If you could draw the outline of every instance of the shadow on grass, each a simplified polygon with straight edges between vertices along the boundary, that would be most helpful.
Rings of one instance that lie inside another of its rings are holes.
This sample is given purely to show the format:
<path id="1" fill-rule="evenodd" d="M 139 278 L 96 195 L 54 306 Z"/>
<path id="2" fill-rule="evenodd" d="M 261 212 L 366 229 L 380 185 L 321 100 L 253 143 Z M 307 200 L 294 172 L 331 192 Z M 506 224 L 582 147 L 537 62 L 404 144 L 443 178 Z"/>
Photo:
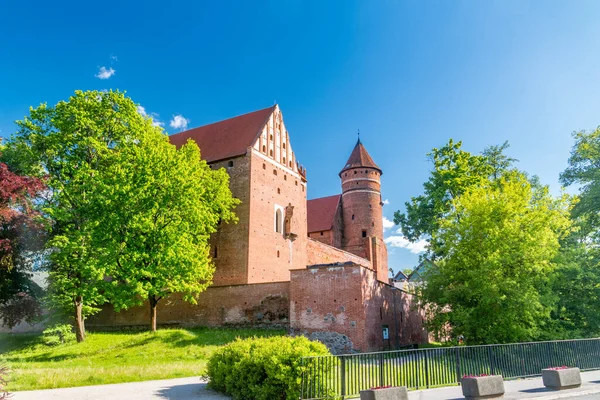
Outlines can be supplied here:
<path id="1" fill-rule="evenodd" d="M 5 334 L 0 334 L 0 354 L 11 352 L 17 350 L 21 351 L 27 348 L 32 347 L 38 344 L 42 343 L 41 333 L 19 333 L 15 334 L 7 333 Z"/>
<path id="2" fill-rule="evenodd" d="M 176 385 L 171 387 L 163 388 L 157 391 L 158 398 L 168 400 L 201 399 L 224 400 L 231 399 L 228 397 L 208 389 L 206 383 L 199 383 Z"/>

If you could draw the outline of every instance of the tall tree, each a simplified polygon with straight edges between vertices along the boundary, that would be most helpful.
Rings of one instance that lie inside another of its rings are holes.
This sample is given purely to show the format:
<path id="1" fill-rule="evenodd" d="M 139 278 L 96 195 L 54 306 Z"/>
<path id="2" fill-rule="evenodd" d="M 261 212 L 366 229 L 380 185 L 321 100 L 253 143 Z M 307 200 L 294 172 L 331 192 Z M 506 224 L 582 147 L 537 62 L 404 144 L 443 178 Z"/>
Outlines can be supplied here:
<path id="1" fill-rule="evenodd" d="M 195 296 L 204 290 L 211 283 L 214 269 L 210 256 L 208 241 L 211 233 L 215 232 L 220 221 L 235 222 L 234 207 L 239 201 L 233 197 L 229 188 L 229 176 L 224 169 L 212 170 L 208 164 L 200 158 L 200 150 L 192 140 L 178 150 L 159 131 L 146 131 L 117 154 L 101 185 L 102 193 L 96 200 L 98 209 L 111 209 L 111 214 L 98 213 L 103 216 L 98 222 L 96 241 L 105 251 L 103 258 L 109 264 L 114 264 L 110 271 L 111 280 L 110 291 L 111 301 L 117 310 L 143 304 L 147 299 L 151 315 L 150 327 L 153 332 L 157 327 L 157 306 L 160 300 L 173 293 L 181 293 L 186 301 L 196 304 Z"/>
<path id="2" fill-rule="evenodd" d="M 43 228 L 44 220 L 32 205 L 35 199 L 45 187 L 43 181 L 34 177 L 22 176 L 12 172 L 5 163 L 0 163 L 0 318 L 6 326 L 12 327 L 24 320 L 30 322 L 40 314 L 39 300 L 42 293 L 40 287 L 31 280 L 31 271 L 43 244 Z"/>
<path id="3" fill-rule="evenodd" d="M 428 181 L 423 184 L 424 193 L 405 203 L 406 212 L 395 211 L 394 222 L 401 227 L 403 235 L 412 242 L 424 238 L 435 240 L 433 236 L 438 229 L 440 221 L 452 211 L 453 201 L 470 188 L 480 186 L 491 180 L 497 179 L 501 174 L 511 169 L 514 160 L 503 153 L 509 146 L 507 142 L 500 146 L 490 146 L 480 155 L 470 153 L 462 149 L 462 142 L 454 142 L 451 138 L 446 145 L 440 148 L 434 148 L 428 155 L 433 164 L 433 169 Z M 432 252 L 430 247 L 428 257 L 434 259 L 441 256 Z"/>
<path id="4" fill-rule="evenodd" d="M 98 216 L 91 206 L 104 170 L 107 166 L 111 155 L 116 152 L 123 143 L 131 141 L 139 131 L 153 130 L 152 123 L 139 114 L 133 101 L 120 92 L 78 91 L 66 101 L 62 101 L 52 108 L 44 104 L 36 108 L 31 108 L 28 116 L 17 122 L 18 130 L 6 144 L 2 157 L 12 167 L 29 175 L 46 176 L 47 196 L 39 205 L 41 211 L 53 221 L 49 233 L 50 296 L 54 303 L 71 309 L 75 320 L 77 338 L 79 342 L 85 339 L 84 319 L 90 314 L 99 310 L 98 306 L 105 301 L 102 291 L 107 266 L 97 262 L 102 253 L 91 245 L 91 236 Z"/>
<path id="5" fill-rule="evenodd" d="M 600 235 L 600 127 L 593 131 L 581 131 L 572 133 L 575 141 L 566 169 L 560 176 L 561 182 L 567 186 L 579 184 L 579 194 L 572 209 L 572 217 L 577 228 L 563 243 L 561 253 L 557 259 L 559 266 L 553 280 L 553 290 L 557 295 L 557 305 L 553 314 L 556 334 L 565 337 L 594 337 L 600 334 L 600 319 L 597 314 L 600 303 Z"/>
<path id="6" fill-rule="evenodd" d="M 445 217 L 439 220 L 440 229 L 434 233 L 433 242 L 441 248 L 434 250 L 445 255 L 425 275 L 426 284 L 421 288 L 421 295 L 432 311 L 429 320 L 430 327 L 436 331 L 450 325 L 454 335 L 464 335 L 470 343 L 502 343 L 534 339 L 541 336 L 549 319 L 551 307 L 544 297 L 550 276 L 555 267 L 553 260 L 559 250 L 559 241 L 571 228 L 565 199 L 553 199 L 545 187 L 543 193 L 535 193 L 526 177 L 518 172 L 505 173 L 497 181 L 470 188 L 457 198 L 452 200 L 452 211 Z"/>

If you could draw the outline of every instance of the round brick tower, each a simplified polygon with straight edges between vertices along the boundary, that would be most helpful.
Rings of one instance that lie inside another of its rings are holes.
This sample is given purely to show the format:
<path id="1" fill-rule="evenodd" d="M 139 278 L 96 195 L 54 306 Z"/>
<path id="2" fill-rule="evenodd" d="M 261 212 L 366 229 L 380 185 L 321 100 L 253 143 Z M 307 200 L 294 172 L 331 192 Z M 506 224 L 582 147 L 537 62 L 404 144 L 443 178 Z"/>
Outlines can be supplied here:
<path id="1" fill-rule="evenodd" d="M 383 242 L 383 231 L 381 189 L 380 177 L 383 171 L 376 165 L 359 139 L 344 167 L 339 174 L 342 185 L 342 209 L 344 226 L 342 244 L 343 249 L 359 256 L 370 259 L 374 256 L 370 253 L 372 238 L 376 238 Z"/>

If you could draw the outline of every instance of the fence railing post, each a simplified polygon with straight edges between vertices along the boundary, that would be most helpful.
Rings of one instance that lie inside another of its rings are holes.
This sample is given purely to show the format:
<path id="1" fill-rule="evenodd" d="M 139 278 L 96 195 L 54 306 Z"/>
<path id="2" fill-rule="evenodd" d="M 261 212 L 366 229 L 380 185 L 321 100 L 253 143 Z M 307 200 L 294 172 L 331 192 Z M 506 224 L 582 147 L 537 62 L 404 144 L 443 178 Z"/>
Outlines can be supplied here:
<path id="1" fill-rule="evenodd" d="M 346 371 L 345 364 L 345 357 L 342 356 L 340 357 L 341 361 L 341 399 L 343 400 L 345 399 L 346 391 L 346 376 L 345 369 Z"/>
<path id="2" fill-rule="evenodd" d="M 384 353 L 380 353 L 379 356 L 379 386 L 382 387 L 385 385 L 384 382 Z"/>
<path id="3" fill-rule="evenodd" d="M 461 381 L 461 368 L 459 347 L 455 347 L 456 370 L 457 382 L 458 385 L 460 385 Z"/>
<path id="4" fill-rule="evenodd" d="M 494 370 L 495 368 L 493 355 L 492 346 L 488 346 L 488 355 L 490 366 L 490 374 L 493 375 L 494 375 Z"/>
<path id="5" fill-rule="evenodd" d="M 424 350 L 425 372 L 425 378 L 426 388 L 429 388 L 430 381 L 429 378 L 428 354 L 428 350 Z"/>

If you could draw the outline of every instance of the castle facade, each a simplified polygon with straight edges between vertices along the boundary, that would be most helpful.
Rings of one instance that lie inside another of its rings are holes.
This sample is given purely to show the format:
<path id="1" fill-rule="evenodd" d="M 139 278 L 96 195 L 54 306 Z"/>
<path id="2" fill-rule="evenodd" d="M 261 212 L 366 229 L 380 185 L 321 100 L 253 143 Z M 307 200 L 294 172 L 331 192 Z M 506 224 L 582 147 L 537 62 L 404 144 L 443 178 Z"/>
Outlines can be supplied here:
<path id="1" fill-rule="evenodd" d="M 169 141 L 179 147 L 191 139 L 200 146 L 201 156 L 214 168 L 224 168 L 229 172 L 232 195 L 242 201 L 235 211 L 240 221 L 236 224 L 223 224 L 211 238 L 211 255 L 216 268 L 212 286 L 199 296 L 197 306 L 186 303 L 174 295 L 158 307 L 158 321 L 160 325 L 207 326 L 286 326 L 294 333 L 307 335 L 325 342 L 335 352 L 379 350 L 427 341 L 427 335 L 422 326 L 422 316 L 411 295 L 389 285 L 387 251 L 383 236 L 381 186 L 382 172 L 359 140 L 339 174 L 341 181 L 341 194 L 307 201 L 307 172 L 297 160 L 279 105 L 172 135 Z M 149 307 L 138 307 L 116 313 L 108 306 L 85 324 L 90 327 L 147 325 Z"/>

